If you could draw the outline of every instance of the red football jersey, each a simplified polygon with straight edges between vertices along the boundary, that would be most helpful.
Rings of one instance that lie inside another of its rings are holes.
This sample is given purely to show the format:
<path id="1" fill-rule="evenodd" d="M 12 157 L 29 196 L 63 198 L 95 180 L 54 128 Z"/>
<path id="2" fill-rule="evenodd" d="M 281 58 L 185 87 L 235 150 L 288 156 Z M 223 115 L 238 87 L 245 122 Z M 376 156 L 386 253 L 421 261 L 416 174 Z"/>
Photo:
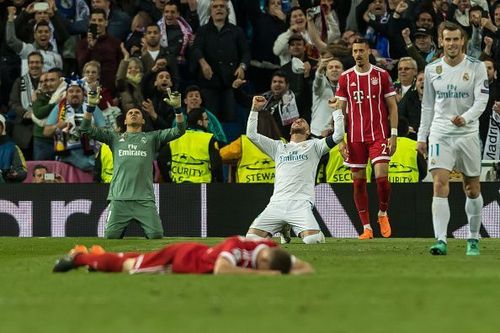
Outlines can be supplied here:
<path id="1" fill-rule="evenodd" d="M 256 268 L 256 259 L 259 251 L 264 248 L 277 246 L 277 244 L 270 240 L 252 240 L 239 236 L 234 236 L 213 247 L 197 243 L 180 243 L 169 245 L 160 250 L 144 254 L 138 256 L 132 273 L 151 272 L 162 272 L 171 271 L 175 273 L 195 273 L 200 274 L 213 272 L 215 262 L 219 256 L 223 256 L 236 266 L 248 268 Z"/>
<path id="2" fill-rule="evenodd" d="M 388 123 L 388 110 L 385 102 L 385 98 L 396 94 L 390 77 L 387 71 L 372 65 L 367 73 L 358 73 L 354 67 L 342 73 L 339 79 L 336 94 L 339 99 L 347 102 L 348 138 L 349 142 L 361 142 L 374 141 L 388 138 L 390 134 Z"/>

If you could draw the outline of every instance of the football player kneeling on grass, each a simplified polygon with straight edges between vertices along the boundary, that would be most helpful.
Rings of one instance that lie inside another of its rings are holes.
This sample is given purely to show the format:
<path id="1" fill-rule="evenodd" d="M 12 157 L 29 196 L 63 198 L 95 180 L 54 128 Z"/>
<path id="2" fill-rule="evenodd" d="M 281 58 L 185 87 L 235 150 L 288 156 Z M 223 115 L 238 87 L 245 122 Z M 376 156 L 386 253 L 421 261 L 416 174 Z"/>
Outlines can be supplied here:
<path id="1" fill-rule="evenodd" d="M 104 272 L 123 272 L 131 274 L 142 273 L 181 273 L 204 274 L 249 274 L 272 275 L 287 274 L 300 275 L 314 272 L 312 266 L 308 263 L 295 257 L 270 240 L 253 240 L 238 236 L 234 236 L 226 239 L 222 242 L 211 247 L 202 243 L 188 242 L 177 243 L 168 245 L 159 250 L 145 253 L 131 252 L 117 253 L 105 252 L 103 248 L 95 245 L 88 250 L 84 245 L 77 245 L 65 256 L 57 261 L 52 272 L 64 272 L 84 266 L 88 266 L 89 270 Z"/>

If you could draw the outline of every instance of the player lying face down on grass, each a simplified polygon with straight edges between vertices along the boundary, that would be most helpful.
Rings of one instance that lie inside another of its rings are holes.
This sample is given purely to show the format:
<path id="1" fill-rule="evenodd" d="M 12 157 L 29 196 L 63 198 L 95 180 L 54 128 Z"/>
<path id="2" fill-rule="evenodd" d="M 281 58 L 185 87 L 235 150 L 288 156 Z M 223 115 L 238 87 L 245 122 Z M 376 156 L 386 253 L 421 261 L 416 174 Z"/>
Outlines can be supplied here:
<path id="1" fill-rule="evenodd" d="M 180 273 L 203 274 L 245 274 L 276 275 L 285 274 L 300 275 L 314 272 L 312 266 L 308 263 L 295 257 L 270 240 L 253 240 L 238 236 L 228 238 L 220 243 L 210 247 L 204 244 L 192 242 L 185 242 L 170 244 L 159 250 L 145 253 L 131 252 L 118 253 L 106 252 L 99 246 L 92 246 L 89 251 L 84 245 L 77 245 L 66 255 L 57 261 L 52 272 L 66 272 L 86 265 L 91 271 L 108 272 L 122 272 L 131 274 L 144 273 Z"/>

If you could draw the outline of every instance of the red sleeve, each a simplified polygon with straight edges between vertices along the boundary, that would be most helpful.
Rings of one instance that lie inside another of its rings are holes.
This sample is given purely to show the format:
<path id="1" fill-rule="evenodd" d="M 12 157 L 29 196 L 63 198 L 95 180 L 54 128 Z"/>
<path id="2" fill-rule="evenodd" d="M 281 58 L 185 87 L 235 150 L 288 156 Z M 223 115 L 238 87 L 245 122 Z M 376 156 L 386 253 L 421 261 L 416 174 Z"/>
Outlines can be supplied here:
<path id="1" fill-rule="evenodd" d="M 348 97 L 347 87 L 346 82 L 346 75 L 342 74 L 341 74 L 339 78 L 339 79 L 335 96 L 342 100 L 346 101 Z"/>
<path id="2" fill-rule="evenodd" d="M 382 74 L 382 93 L 385 98 L 391 96 L 396 95 L 392 80 L 387 71 L 383 71 Z"/>

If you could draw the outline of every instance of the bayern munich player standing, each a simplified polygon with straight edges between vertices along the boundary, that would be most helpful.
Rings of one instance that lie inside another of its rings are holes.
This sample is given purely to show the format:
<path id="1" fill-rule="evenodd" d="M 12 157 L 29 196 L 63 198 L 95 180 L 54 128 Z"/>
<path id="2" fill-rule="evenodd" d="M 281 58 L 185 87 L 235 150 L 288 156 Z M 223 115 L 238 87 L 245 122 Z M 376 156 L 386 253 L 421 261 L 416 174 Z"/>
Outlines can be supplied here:
<path id="1" fill-rule="evenodd" d="M 340 75 L 336 95 L 338 99 L 338 105 L 347 116 L 347 145 L 343 140 L 339 145 L 339 149 L 345 160 L 345 164 L 351 168 L 354 190 L 354 199 L 364 230 L 359 239 L 364 240 L 373 238 L 373 231 L 370 224 L 366 174 L 366 166 L 370 159 L 375 173 L 379 203 L 378 221 L 382 237 L 391 237 L 391 229 L 387 213 L 391 189 L 388 179 L 388 163 L 396 150 L 398 119 L 397 107 L 394 88 L 389 74 L 384 70 L 369 63 L 370 47 L 365 39 L 359 38 L 354 41 L 352 48 L 352 54 L 356 62 L 355 66 Z"/>

